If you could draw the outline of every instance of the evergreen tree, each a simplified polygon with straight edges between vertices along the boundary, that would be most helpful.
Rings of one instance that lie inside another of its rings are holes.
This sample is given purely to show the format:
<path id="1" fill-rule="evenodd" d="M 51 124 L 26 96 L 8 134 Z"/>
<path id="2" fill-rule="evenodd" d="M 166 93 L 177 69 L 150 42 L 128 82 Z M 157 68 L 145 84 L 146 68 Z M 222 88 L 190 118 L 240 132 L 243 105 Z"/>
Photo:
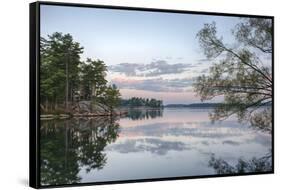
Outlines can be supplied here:
<path id="1" fill-rule="evenodd" d="M 45 102 L 45 107 L 49 108 L 48 107 L 49 103 L 55 104 L 54 109 L 56 109 L 59 104 L 64 104 L 66 109 L 68 109 L 68 104 L 73 101 L 73 96 L 75 91 L 78 90 L 79 80 L 78 72 L 79 73 L 80 56 L 83 52 L 83 49 L 78 42 L 75 42 L 70 34 L 64 34 L 56 32 L 55 34 L 49 35 L 47 39 L 41 38 L 40 45 L 41 43 L 41 50 L 40 81 L 40 93 L 42 102 Z"/>
<path id="2" fill-rule="evenodd" d="M 103 61 L 99 60 L 95 61 L 89 58 L 88 58 L 85 63 L 83 63 L 81 67 L 82 71 L 82 82 L 81 80 L 82 85 L 82 89 L 83 95 L 85 99 L 90 100 L 96 101 L 104 92 L 106 88 L 107 80 L 105 79 L 106 75 L 107 68 Z"/>
<path id="3" fill-rule="evenodd" d="M 57 112 L 71 112 L 70 105 L 74 105 L 74 101 L 76 101 L 76 97 L 79 96 L 78 100 L 91 100 L 93 105 L 100 103 L 106 106 L 112 112 L 115 107 L 119 105 L 120 97 L 120 93 L 115 85 L 107 85 L 106 74 L 107 68 L 104 62 L 100 60 L 93 60 L 89 58 L 84 62 L 80 61 L 80 56 L 83 52 L 83 49 L 78 42 L 75 42 L 70 34 L 64 34 L 56 32 L 46 38 L 41 38 L 40 43 L 41 48 L 40 55 L 41 60 L 40 65 L 40 91 L 41 109 L 44 113 Z"/>
<path id="4" fill-rule="evenodd" d="M 103 103 L 109 107 L 109 111 L 110 111 L 112 115 L 113 112 L 115 107 L 119 106 L 120 102 L 120 97 L 121 95 L 115 84 L 108 86 L 105 91 L 103 98 L 102 96 Z"/>

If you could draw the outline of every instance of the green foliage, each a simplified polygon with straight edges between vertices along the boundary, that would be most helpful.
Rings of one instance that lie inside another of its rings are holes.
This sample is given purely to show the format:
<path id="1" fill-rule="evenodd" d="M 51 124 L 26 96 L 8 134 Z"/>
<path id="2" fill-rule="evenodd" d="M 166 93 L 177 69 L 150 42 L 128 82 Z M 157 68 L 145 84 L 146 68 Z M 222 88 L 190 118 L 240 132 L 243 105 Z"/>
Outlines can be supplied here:
<path id="1" fill-rule="evenodd" d="M 56 33 L 48 36 L 48 39 L 41 38 L 40 45 L 41 45 L 40 58 L 41 58 L 40 65 L 40 95 L 41 103 L 45 103 L 45 106 L 47 110 L 49 105 L 55 104 L 55 108 L 59 104 L 65 103 L 66 99 L 73 99 L 73 95 L 74 91 L 78 89 L 78 78 L 80 59 L 80 55 L 83 51 L 83 49 L 78 42 L 75 42 L 70 34 L 63 35 L 62 33 Z"/>
<path id="2" fill-rule="evenodd" d="M 233 31 L 237 44 L 232 46 L 225 44 L 222 37 L 217 37 L 216 23 L 207 24 L 198 32 L 197 36 L 201 47 L 207 58 L 212 59 L 214 63 L 209 69 L 209 73 L 206 75 L 199 76 L 194 84 L 195 92 L 200 96 L 202 101 L 208 100 L 219 96 L 224 97 L 224 101 L 210 116 L 213 121 L 227 118 L 233 114 L 237 114 L 240 121 L 245 120 L 252 120 L 253 115 L 258 116 L 258 112 L 264 109 L 263 105 L 270 105 L 272 100 L 272 75 L 271 66 L 266 62 L 264 57 L 271 55 L 272 29 L 271 20 L 267 19 L 243 19 L 241 23 L 237 25 Z M 265 118 L 270 119 L 270 122 L 258 122 L 265 124 L 271 123 L 271 109 L 263 113 L 270 115 Z M 263 128 L 269 129 L 268 126 L 263 126 Z"/>
<path id="3" fill-rule="evenodd" d="M 109 110 L 112 114 L 114 107 L 115 107 L 119 106 L 121 98 L 120 100 L 120 97 L 121 95 L 118 89 L 117 89 L 116 85 L 113 84 L 113 85 L 108 86 L 105 90 L 105 92 L 102 97 L 99 98 L 100 103 L 101 102 L 109 107 Z"/>
<path id="4" fill-rule="evenodd" d="M 152 99 L 137 97 L 133 97 L 127 100 L 123 99 L 121 102 L 121 106 L 135 107 L 139 107 L 143 106 L 148 107 L 155 107 L 160 108 L 158 107 L 163 107 L 163 101 L 161 100 L 157 100 L 153 98 Z"/>
<path id="5" fill-rule="evenodd" d="M 81 66 L 81 72 L 82 78 L 81 82 L 82 90 L 82 96 L 85 100 L 89 100 L 94 98 L 95 97 L 99 97 L 104 92 L 106 88 L 107 80 L 105 79 L 106 75 L 107 68 L 103 61 L 99 60 L 94 61 L 94 60 L 88 58 L 85 63 L 84 62 Z"/>
<path id="6" fill-rule="evenodd" d="M 40 56 L 41 60 L 40 65 L 40 99 L 41 113 L 56 113 L 63 108 L 65 112 L 71 112 L 72 110 L 68 108 L 77 101 L 84 100 L 91 100 L 95 104 L 101 102 L 109 107 L 111 111 L 119 104 L 120 94 L 115 85 L 108 85 L 107 83 L 106 76 L 107 68 L 104 62 L 100 60 L 93 60 L 89 58 L 84 62 L 80 61 L 80 56 L 83 52 L 83 49 L 78 42 L 75 42 L 70 34 L 64 34 L 56 32 L 55 34 L 49 35 L 47 39 L 41 38 L 40 43 L 41 47 Z"/>

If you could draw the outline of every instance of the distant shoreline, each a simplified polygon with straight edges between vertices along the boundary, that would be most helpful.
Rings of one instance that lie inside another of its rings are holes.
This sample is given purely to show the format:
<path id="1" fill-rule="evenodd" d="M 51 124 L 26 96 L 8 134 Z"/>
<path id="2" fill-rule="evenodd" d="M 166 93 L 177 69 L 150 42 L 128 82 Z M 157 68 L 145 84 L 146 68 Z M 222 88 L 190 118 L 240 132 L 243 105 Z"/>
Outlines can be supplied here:
<path id="1" fill-rule="evenodd" d="M 223 103 L 194 103 L 192 104 L 170 104 L 164 105 L 164 108 L 213 108 L 223 105 Z M 271 104 L 266 104 L 268 105 L 262 105 L 265 106 L 271 106 Z"/>
<path id="2" fill-rule="evenodd" d="M 222 105 L 222 103 L 194 103 L 190 104 L 169 104 L 163 106 L 166 108 L 211 108 L 216 107 Z"/>

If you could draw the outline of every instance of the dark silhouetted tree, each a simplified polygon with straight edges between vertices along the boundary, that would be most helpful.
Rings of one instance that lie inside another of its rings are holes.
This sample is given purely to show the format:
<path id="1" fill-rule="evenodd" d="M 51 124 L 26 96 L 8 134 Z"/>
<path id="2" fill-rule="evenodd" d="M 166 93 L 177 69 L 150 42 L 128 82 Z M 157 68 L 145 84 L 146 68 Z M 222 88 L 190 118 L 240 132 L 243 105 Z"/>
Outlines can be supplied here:
<path id="1" fill-rule="evenodd" d="M 211 99 L 218 96 L 224 96 L 224 103 L 218 106 L 210 116 L 213 121 L 225 119 L 233 114 L 237 114 L 240 121 L 247 120 L 251 121 L 251 124 L 265 130 L 270 130 L 272 125 L 271 116 L 272 112 L 271 107 L 262 107 L 265 105 L 270 105 L 272 101 L 272 67 L 271 62 L 272 54 L 272 23 L 271 19 L 257 18 L 248 18 L 243 20 L 233 29 L 233 34 L 236 40 L 236 44 L 230 45 L 224 43 L 222 37 L 217 37 L 217 29 L 215 23 L 207 24 L 199 31 L 197 35 L 200 45 L 208 59 L 212 59 L 214 63 L 209 69 L 209 73 L 205 75 L 199 76 L 194 84 L 195 90 L 200 97 L 202 101 Z"/>

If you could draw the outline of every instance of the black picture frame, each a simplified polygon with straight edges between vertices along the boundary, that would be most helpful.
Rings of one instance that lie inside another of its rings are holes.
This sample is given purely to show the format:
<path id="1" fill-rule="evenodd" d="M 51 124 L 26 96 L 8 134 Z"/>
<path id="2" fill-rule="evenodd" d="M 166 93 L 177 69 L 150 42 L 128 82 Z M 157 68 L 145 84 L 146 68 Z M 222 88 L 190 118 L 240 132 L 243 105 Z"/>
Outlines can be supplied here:
<path id="1" fill-rule="evenodd" d="M 218 177 L 241 176 L 249 175 L 270 174 L 274 174 L 274 16 L 254 15 L 226 13 L 208 12 L 194 11 L 180 10 L 162 9 L 152 8 L 130 7 L 120 6 L 98 5 L 74 3 L 50 2 L 40 1 L 38 2 L 30 3 L 29 13 L 30 17 L 29 20 L 30 56 L 30 62 L 29 99 L 29 120 L 30 124 L 29 131 L 29 186 L 35 188 L 44 188 L 65 187 L 94 185 L 127 183 L 146 182 L 158 181 L 175 180 Z M 272 33 L 273 38 L 272 41 L 272 76 L 273 80 L 272 97 L 272 127 L 273 125 L 272 134 L 272 171 L 266 172 L 257 172 L 241 174 L 229 174 L 211 175 L 189 176 L 162 178 L 140 179 L 133 180 L 111 181 L 101 182 L 83 183 L 67 184 L 44 186 L 40 185 L 40 116 L 39 111 L 40 95 L 39 97 L 40 89 L 40 82 L 39 84 L 40 75 L 40 6 L 43 5 L 64 6 L 71 7 L 77 7 L 98 8 L 116 10 L 146 11 L 151 12 L 176 13 L 203 15 L 223 16 L 257 18 L 264 18 L 271 19 L 273 28 Z"/>

